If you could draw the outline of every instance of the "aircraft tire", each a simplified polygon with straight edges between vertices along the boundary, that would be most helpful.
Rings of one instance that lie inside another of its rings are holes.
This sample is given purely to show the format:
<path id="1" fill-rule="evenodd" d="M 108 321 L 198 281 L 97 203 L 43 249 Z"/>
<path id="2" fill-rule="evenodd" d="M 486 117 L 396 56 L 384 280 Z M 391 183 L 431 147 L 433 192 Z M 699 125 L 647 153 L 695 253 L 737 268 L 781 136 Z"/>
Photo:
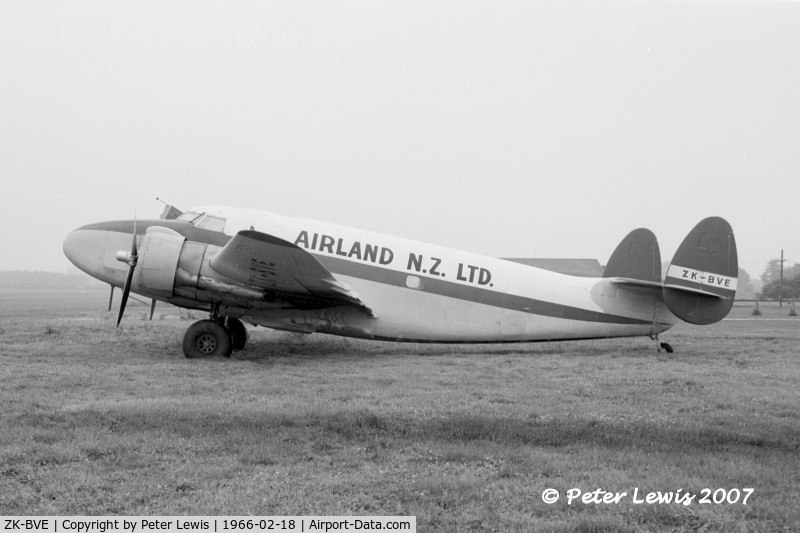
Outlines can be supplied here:
<path id="1" fill-rule="evenodd" d="M 233 344 L 230 335 L 227 330 L 215 321 L 206 319 L 194 323 L 187 330 L 184 336 L 182 344 L 184 355 L 188 358 L 221 357 L 230 357 L 233 349 Z"/>
<path id="2" fill-rule="evenodd" d="M 220 323 L 226 330 L 231 338 L 234 351 L 239 351 L 245 348 L 248 338 L 246 327 L 241 321 L 233 317 L 226 317 L 221 319 Z"/>

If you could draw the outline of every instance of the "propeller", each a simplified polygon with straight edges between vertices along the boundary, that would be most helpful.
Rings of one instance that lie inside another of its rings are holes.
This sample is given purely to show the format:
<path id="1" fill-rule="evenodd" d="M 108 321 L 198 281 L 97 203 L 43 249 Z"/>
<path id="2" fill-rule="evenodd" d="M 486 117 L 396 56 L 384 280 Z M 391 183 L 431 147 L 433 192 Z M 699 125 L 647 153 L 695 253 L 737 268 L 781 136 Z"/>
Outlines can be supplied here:
<path id="1" fill-rule="evenodd" d="M 115 288 L 112 284 L 111 286 L 109 299 L 108 306 L 108 311 L 111 311 L 113 299 L 114 291 Z"/>
<path id="2" fill-rule="evenodd" d="M 123 252 L 117 252 L 117 259 L 126 263 L 130 266 L 123 290 L 119 313 L 117 323 L 117 328 L 121 321 L 127 302 L 130 293 L 133 274 L 138 261 L 138 253 L 136 229 L 136 219 L 134 219 L 132 245 L 130 254 Z"/>

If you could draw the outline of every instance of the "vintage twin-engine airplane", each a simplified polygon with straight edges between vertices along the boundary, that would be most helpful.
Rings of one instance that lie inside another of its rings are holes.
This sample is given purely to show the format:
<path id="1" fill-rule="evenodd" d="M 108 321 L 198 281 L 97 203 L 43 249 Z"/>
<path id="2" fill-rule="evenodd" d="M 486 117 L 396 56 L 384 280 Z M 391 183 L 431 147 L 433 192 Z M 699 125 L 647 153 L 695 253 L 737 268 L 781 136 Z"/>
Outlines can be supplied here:
<path id="1" fill-rule="evenodd" d="M 242 349 L 248 337 L 243 322 L 291 332 L 317 332 L 379 340 L 463 343 L 524 342 L 638 336 L 657 337 L 681 319 L 694 324 L 711 324 L 725 317 L 733 304 L 738 274 L 736 243 L 729 223 L 715 216 L 701 221 L 682 242 L 662 280 L 660 251 L 654 234 L 646 229 L 634 229 L 615 249 L 601 277 L 572 276 L 515 262 L 312 220 L 285 217 L 261 211 L 227 207 L 203 207 L 184 213 L 168 205 L 160 219 L 93 223 L 72 231 L 64 240 L 64 252 L 71 262 L 88 274 L 123 291 L 117 325 L 121 320 L 130 291 L 182 307 L 210 312 L 210 318 L 190 325 L 182 342 L 186 357 L 229 356 L 233 349 Z"/>

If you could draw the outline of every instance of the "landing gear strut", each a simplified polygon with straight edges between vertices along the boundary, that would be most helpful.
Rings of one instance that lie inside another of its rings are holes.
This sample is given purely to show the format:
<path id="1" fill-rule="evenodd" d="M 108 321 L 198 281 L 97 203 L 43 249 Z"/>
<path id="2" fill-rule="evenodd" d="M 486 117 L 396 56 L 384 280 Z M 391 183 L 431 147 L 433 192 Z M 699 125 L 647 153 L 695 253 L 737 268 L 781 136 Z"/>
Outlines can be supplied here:
<path id="1" fill-rule="evenodd" d="M 239 320 L 233 317 L 222 317 L 218 319 L 218 323 L 227 331 L 231 338 L 232 344 L 235 351 L 243 350 L 247 342 L 247 331 L 243 323 Z"/>

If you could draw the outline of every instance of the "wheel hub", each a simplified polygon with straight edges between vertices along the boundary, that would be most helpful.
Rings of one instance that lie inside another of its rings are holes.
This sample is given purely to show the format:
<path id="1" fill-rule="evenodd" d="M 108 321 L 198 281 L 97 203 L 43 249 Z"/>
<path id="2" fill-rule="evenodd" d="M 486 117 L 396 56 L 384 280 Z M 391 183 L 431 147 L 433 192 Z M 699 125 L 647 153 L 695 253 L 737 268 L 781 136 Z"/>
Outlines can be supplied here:
<path id="1" fill-rule="evenodd" d="M 197 340 L 197 346 L 199 350 L 203 353 L 207 355 L 213 354 L 217 347 L 217 343 L 215 337 L 210 334 L 205 334 L 200 336 Z"/>

